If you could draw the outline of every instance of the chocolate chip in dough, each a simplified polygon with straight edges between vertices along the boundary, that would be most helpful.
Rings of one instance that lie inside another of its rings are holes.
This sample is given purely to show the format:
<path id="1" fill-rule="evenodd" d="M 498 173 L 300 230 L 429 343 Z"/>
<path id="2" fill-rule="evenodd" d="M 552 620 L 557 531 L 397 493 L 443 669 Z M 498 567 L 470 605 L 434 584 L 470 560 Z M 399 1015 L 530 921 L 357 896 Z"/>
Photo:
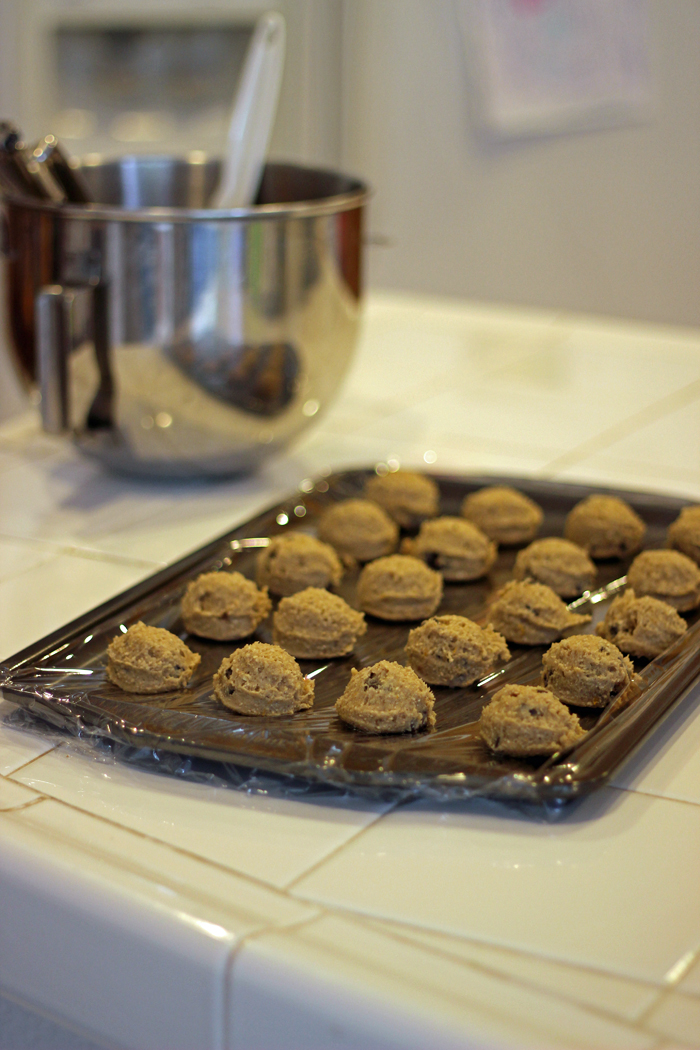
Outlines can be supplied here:
<path id="1" fill-rule="evenodd" d="M 464 687 L 482 679 L 509 660 L 510 654 L 504 638 L 490 627 L 483 628 L 465 617 L 448 614 L 431 618 L 409 632 L 405 652 L 409 664 L 422 679 L 430 684 L 452 687 Z"/>
<path id="2" fill-rule="evenodd" d="M 566 704 L 589 707 L 604 707 L 617 697 L 631 681 L 634 673 L 633 663 L 613 643 L 601 637 L 590 635 L 577 635 L 553 644 L 542 657 L 542 685 Z"/>
<path id="3" fill-rule="evenodd" d="M 541 687 L 521 685 L 507 685 L 495 693 L 489 704 L 482 710 L 479 726 L 481 737 L 490 749 L 498 754 L 516 757 L 533 757 L 551 755 L 580 741 L 586 735 L 578 719 L 553 693 Z"/>
<path id="4" fill-rule="evenodd" d="M 350 681 L 342 695 L 335 704 L 336 711 L 341 720 L 359 731 L 370 734 L 391 734 L 412 732 L 435 726 L 434 697 L 427 685 L 409 668 L 392 661 L 384 660 L 358 671 L 352 668 Z"/>
<path id="5" fill-rule="evenodd" d="M 614 643 L 622 652 L 638 657 L 654 658 L 662 653 L 687 632 L 687 624 L 672 606 L 651 596 L 637 597 L 633 589 L 629 588 L 624 593 L 613 600 L 602 622 L 597 625 L 596 634 Z"/>
<path id="6" fill-rule="evenodd" d="M 312 707 L 314 699 L 314 682 L 304 677 L 295 659 L 279 646 L 258 642 L 253 642 L 236 650 L 223 660 L 213 679 L 215 697 L 225 706 L 238 714 L 277 717 L 292 715 L 298 711 Z"/>

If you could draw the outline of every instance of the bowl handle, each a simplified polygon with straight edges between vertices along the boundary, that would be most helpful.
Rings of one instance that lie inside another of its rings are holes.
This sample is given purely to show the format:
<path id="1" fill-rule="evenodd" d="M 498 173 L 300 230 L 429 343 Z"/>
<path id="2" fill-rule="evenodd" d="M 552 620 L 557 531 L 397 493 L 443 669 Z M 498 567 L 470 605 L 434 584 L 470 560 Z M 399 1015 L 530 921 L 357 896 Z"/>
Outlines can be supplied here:
<path id="1" fill-rule="evenodd" d="M 72 309 L 75 292 L 60 285 L 46 285 L 38 291 L 35 298 L 35 316 L 39 388 L 41 396 L 41 412 L 43 429 L 50 434 L 61 434 L 69 431 L 70 411 L 68 395 L 67 364 L 72 347 Z"/>

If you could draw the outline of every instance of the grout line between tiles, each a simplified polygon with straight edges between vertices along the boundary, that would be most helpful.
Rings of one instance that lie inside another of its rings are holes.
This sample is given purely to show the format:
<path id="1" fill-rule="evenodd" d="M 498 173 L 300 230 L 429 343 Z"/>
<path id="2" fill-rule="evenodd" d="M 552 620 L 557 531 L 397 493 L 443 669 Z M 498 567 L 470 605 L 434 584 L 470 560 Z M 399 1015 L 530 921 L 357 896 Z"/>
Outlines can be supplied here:
<path id="1" fill-rule="evenodd" d="M 580 1001 L 545 987 L 540 986 L 494 969 L 479 963 L 465 960 L 449 952 L 419 943 L 408 937 L 396 936 L 391 931 L 381 930 L 382 934 L 401 944 L 406 944 L 432 955 L 441 957 L 466 969 L 475 971 L 498 981 L 505 986 L 517 987 L 567 1004 L 601 1019 L 632 1030 L 637 1029 L 637 1020 L 630 1020 L 612 1012 Z M 231 969 L 236 955 L 247 942 L 261 937 L 271 932 L 286 936 L 311 925 L 325 917 L 334 915 L 336 910 L 322 907 L 318 915 L 287 926 L 264 930 L 252 931 L 239 941 L 232 950 Z M 462 997 L 442 988 L 440 993 L 459 1010 L 463 1010 L 465 1000 L 486 1014 L 498 1018 L 502 1016 L 498 1003 L 486 1003 L 475 994 L 466 994 Z M 403 975 L 401 984 L 423 988 L 419 974 L 413 977 Z M 375 968 L 381 973 L 392 972 L 380 964 L 375 964 Z M 537 1022 L 533 1021 L 533 1026 L 538 1027 Z"/>
<path id="2" fill-rule="evenodd" d="M 423 986 L 419 975 L 403 977 L 403 984 L 416 987 L 422 989 Z M 451 992 L 447 992 L 443 989 L 442 994 L 454 1004 L 459 1007 L 463 1007 L 463 1000 L 461 1000 Z M 495 1014 L 497 1007 L 490 1008 L 477 1000 L 467 996 L 468 1001 L 472 1002 L 483 1009 L 488 1013 Z M 323 917 L 323 910 L 320 914 L 313 918 L 297 924 L 297 928 L 309 925 Z M 292 927 L 286 927 L 279 930 L 280 934 L 286 934 L 289 929 L 293 936 L 294 930 Z M 388 972 L 381 965 L 375 964 L 375 968 L 380 970 L 380 972 Z M 251 933 L 244 940 L 254 940 L 255 936 Z M 259 931 L 258 937 L 263 936 L 267 931 Z M 366 994 L 363 988 L 358 990 L 360 995 Z"/>
<path id="3" fill-rule="evenodd" d="M 139 568 L 158 570 L 162 568 L 165 563 L 145 559 L 126 556 L 90 548 L 83 548 L 76 546 L 66 546 L 60 553 L 86 560 L 96 561 Z"/>
<path id="4" fill-rule="evenodd" d="M 484 947 L 527 959 L 541 960 L 553 964 L 560 964 L 575 970 L 580 970 L 599 977 L 627 981 L 654 989 L 661 995 L 668 990 L 668 986 L 641 978 L 572 961 L 567 959 L 503 945 L 489 940 L 483 940 L 446 931 L 438 928 L 411 922 L 402 919 L 384 917 L 335 904 L 331 905 L 325 902 L 307 898 L 294 898 L 319 907 L 328 913 L 359 921 L 360 924 L 375 926 L 386 924 L 406 930 L 405 938 L 414 943 L 411 939 L 410 932 L 433 934 L 480 947 Z M 428 950 L 453 957 L 451 952 L 431 946 Z M 471 962 L 467 965 L 475 965 L 491 970 L 484 964 Z"/>
<path id="5" fill-rule="evenodd" d="M 689 993 L 681 992 L 676 987 L 672 986 L 667 988 L 659 998 L 645 1010 L 640 1021 L 640 1027 L 644 1032 L 655 1036 L 659 1036 L 659 1030 L 651 1028 L 649 1024 L 652 1014 L 662 1003 L 663 999 L 670 997 L 671 994 L 677 994 L 681 996 L 685 996 Z M 660 1041 L 656 1045 L 661 1047 L 665 1050 L 690 1050 L 700 1047 L 700 1040 L 694 1044 L 688 1044 L 675 1041 L 669 1041 L 668 1037 L 662 1035 L 659 1037 Z M 696 998 L 698 997 L 691 994 L 691 998 Z"/>
<path id="6" fill-rule="evenodd" d="M 5 809 L 0 808 L 0 814 L 7 814 L 12 813 L 30 808 L 44 801 L 49 801 L 49 797 L 38 793 L 36 797 L 31 799 L 26 802 L 11 806 Z"/>
<path id="7" fill-rule="evenodd" d="M 44 801 L 49 801 L 49 796 L 39 795 L 38 797 L 18 806 L 14 806 L 11 810 L 6 810 L 3 812 L 13 812 L 28 809 Z"/>
<path id="8" fill-rule="evenodd" d="M 680 995 L 692 1000 L 696 1000 L 700 999 L 700 990 L 683 989 L 677 984 L 673 984 L 668 987 L 668 991 L 672 991 L 676 992 Z M 688 966 L 688 970 L 684 971 L 683 975 L 679 978 L 679 982 L 683 980 L 690 968 Z M 695 963 L 698 961 L 696 957 L 693 961 Z"/>
<path id="9" fill-rule="evenodd" d="M 337 906 L 329 906 L 324 902 L 298 896 L 290 892 L 290 888 L 306 876 L 321 866 L 325 861 L 338 854 L 346 845 L 357 840 L 360 835 L 374 825 L 377 821 L 361 829 L 350 839 L 332 851 L 283 887 L 279 887 L 234 868 L 229 867 L 145 833 L 123 825 L 106 817 L 84 810 L 78 806 L 44 795 L 22 806 L 5 812 L 11 814 L 44 801 L 54 801 L 60 805 L 135 835 L 144 840 L 153 842 L 166 849 L 240 878 L 249 883 L 281 897 L 319 909 L 316 915 L 289 925 L 265 924 L 243 937 L 241 942 L 255 936 L 261 936 L 267 932 L 281 931 L 285 932 L 314 921 L 324 914 L 334 914 L 363 923 L 389 923 L 406 929 L 407 933 L 404 939 L 416 944 L 410 937 L 411 930 L 432 932 L 445 935 L 444 931 L 421 926 Z M 563 960 L 565 964 L 579 969 L 583 969 L 601 976 L 631 980 L 657 989 L 659 993 L 649 1009 L 653 1008 L 664 991 L 664 987 L 623 974 L 612 973 Z M 471 966 L 500 978 L 510 980 L 525 987 L 539 987 L 490 969 L 480 964 L 459 960 L 461 964 Z M 113 859 L 109 854 L 91 848 L 89 843 L 79 842 L 79 846 L 116 869 Z M 510 948 L 504 948 L 489 941 L 478 942 L 490 947 L 512 952 L 518 956 L 539 958 L 540 956 L 521 950 Z M 200 893 L 193 887 L 187 886 L 187 892 L 197 899 L 220 906 L 221 902 L 207 894 Z M 134 873 L 150 880 L 151 873 L 139 865 L 126 864 L 126 867 Z M 458 958 L 448 951 L 430 947 L 429 950 L 453 959 Z M 569 1001 L 567 997 L 546 988 L 538 988 L 545 993 Z M 447 932 L 446 936 L 469 942 L 472 938 L 463 938 Z M 55 832 L 54 837 L 65 842 L 65 837 Z M 175 881 L 173 886 L 182 893 L 181 884 Z M 378 820 L 392 812 L 393 808 L 378 816 Z M 541 956 L 549 961 L 562 961 L 554 959 L 550 960 L 545 956 Z M 387 936 L 396 936 L 392 933 L 387 931 Z M 610 1014 L 614 1017 L 619 1021 L 619 1016 Z M 400 935 L 394 939 L 402 939 Z"/>
<path id="10" fill-rule="evenodd" d="M 234 1032 L 235 1024 L 233 1016 L 232 1000 L 233 990 L 233 967 L 240 943 L 236 942 L 231 946 L 222 969 L 221 1012 L 219 1023 L 220 1046 L 221 1050 L 232 1050 L 234 1043 Z"/>
<path id="11" fill-rule="evenodd" d="M 64 741 L 59 741 L 46 751 L 29 759 L 25 762 L 18 766 L 9 773 L 4 775 L 6 779 L 13 780 L 16 773 L 26 769 L 30 765 L 54 751 L 58 750 L 64 746 Z M 49 798 L 52 796 L 47 796 L 45 797 Z"/>
<path id="12" fill-rule="evenodd" d="M 381 929 L 383 934 L 399 943 L 417 947 L 430 953 L 447 959 L 492 978 L 548 996 L 586 1010 L 606 1019 L 632 1027 L 640 1023 L 641 1019 L 657 1003 L 665 990 L 648 981 L 634 981 L 653 990 L 657 993 L 653 1004 L 634 1018 L 628 1019 L 602 1007 L 590 1004 L 537 983 L 506 973 L 479 961 L 466 960 L 446 949 L 431 945 L 429 946 L 412 939 L 408 934 L 404 935 L 388 929 Z M 567 963 L 565 965 L 613 979 L 620 979 L 620 975 Z M 526 958 L 538 959 L 543 958 L 532 953 L 508 949 L 501 950 Z M 369 925 L 379 925 L 382 920 L 372 921 Z M 458 938 L 475 944 L 467 938 Z"/>
<path id="13" fill-rule="evenodd" d="M 646 790 L 646 792 L 635 787 L 624 787 L 609 783 L 605 787 L 611 790 L 621 792 L 639 794 L 646 797 L 653 798 L 673 804 L 677 804 L 692 807 L 697 810 L 700 805 L 700 803 L 692 800 L 672 797 Z"/>
<path id="14" fill-rule="evenodd" d="M 226 865 L 128 826 L 121 824 L 117 821 L 48 795 L 43 794 L 25 805 L 4 812 L 11 813 L 35 805 L 41 801 L 51 801 L 145 840 L 228 874 L 232 874 L 251 884 L 280 896 L 324 910 L 368 922 L 389 922 L 407 929 L 422 930 L 507 951 L 526 957 L 533 954 L 519 949 L 496 944 L 490 941 L 475 941 L 438 928 L 403 922 L 394 918 L 336 905 L 329 906 L 327 902 L 293 893 L 296 885 L 342 851 L 348 845 L 356 842 L 361 835 L 376 825 L 378 821 L 391 814 L 400 803 L 399 801 L 369 825 L 360 829 L 351 837 L 281 887 L 235 868 Z M 611 976 L 657 987 L 661 993 L 667 986 L 658 985 L 624 973 L 616 973 L 585 966 L 571 961 L 535 954 L 535 958 L 543 958 L 553 962 L 562 961 L 568 965 L 604 976 Z M 89 843 L 80 843 L 81 848 L 85 848 L 109 864 L 114 864 L 111 855 L 102 852 L 89 850 Z M 37 756 L 5 778 L 11 780 L 14 774 L 44 756 Z M 619 792 L 628 790 L 623 788 L 613 788 Z M 208 895 L 203 895 L 203 899 L 209 900 Z M 678 800 L 666 799 L 671 803 Z"/>
<path id="15" fill-rule="evenodd" d="M 349 845 L 357 842 L 358 838 L 371 828 L 373 828 L 385 817 L 394 812 L 401 800 L 395 802 L 384 812 L 378 815 L 376 819 L 363 827 L 358 829 L 353 835 L 337 846 L 332 849 L 327 855 L 315 862 L 307 869 L 295 877 L 285 884 L 284 888 L 286 892 L 290 892 L 293 887 L 300 881 L 319 869 L 325 863 L 334 858 L 344 849 Z"/>
<path id="16" fill-rule="evenodd" d="M 324 909 L 319 907 L 317 914 L 287 925 L 267 925 L 257 930 L 251 931 L 236 940 L 229 951 L 224 968 L 224 986 L 222 998 L 223 1018 L 221 1029 L 223 1050 L 230 1050 L 234 1045 L 234 1038 L 235 1020 L 231 1006 L 231 996 L 233 988 L 234 978 L 233 970 L 236 959 L 248 941 L 272 932 L 284 933 L 291 932 L 316 921 L 324 914 Z"/>
<path id="17" fill-rule="evenodd" d="M 255 886 L 297 903 L 307 903 L 303 899 L 290 894 L 285 887 L 281 887 L 234 867 L 228 866 L 197 853 L 111 819 L 50 795 L 42 795 L 42 800 L 50 801 L 93 819 L 101 821 L 111 826 L 181 855 L 229 875 L 233 875 Z M 113 863 L 109 854 L 90 849 L 90 843 L 80 841 L 80 847 L 109 863 Z M 310 902 L 313 907 L 321 907 L 315 902 Z M 66 840 L 56 833 L 54 837 Z"/>
<path id="18" fill-rule="evenodd" d="M 280 887 L 205 857 L 198 854 L 122 824 L 103 815 L 95 813 L 50 795 L 44 795 L 46 799 L 56 802 L 69 808 L 139 836 L 149 841 L 157 842 L 169 848 L 226 872 L 233 872 L 237 875 L 265 888 L 272 888 L 277 892 L 286 895 L 295 900 L 300 899 L 289 893 L 289 889 L 297 882 L 311 873 L 328 860 L 336 855 L 348 844 L 356 841 L 359 836 L 396 808 L 400 804 L 400 800 L 396 801 L 384 813 L 380 813 L 375 820 L 360 829 L 344 842 L 340 844 L 287 883 Z M 6 779 L 14 782 L 14 776 L 51 752 L 43 752 L 7 774 Z M 60 750 L 67 742 L 60 741 L 50 751 Z"/>
<path id="19" fill-rule="evenodd" d="M 83 558 L 87 560 L 103 561 L 116 564 L 147 568 L 160 569 L 164 563 L 147 559 L 132 557 L 90 547 L 82 547 L 73 543 L 51 540 L 39 537 L 32 537 L 28 538 L 3 531 L 0 535 L 0 541 L 5 540 L 21 544 L 54 556 L 66 555 Z M 21 569 L 17 575 L 29 570 Z"/>
<path id="20" fill-rule="evenodd" d="M 5 541 L 17 544 L 26 547 L 39 550 L 48 554 L 55 553 L 57 546 L 55 542 L 24 536 L 17 536 L 0 530 L 0 542 Z"/>
<path id="21" fill-rule="evenodd" d="M 293 899 L 320 907 L 330 914 L 336 914 L 345 918 L 358 920 L 362 924 L 378 924 L 387 923 L 407 930 L 407 940 L 411 930 L 446 937 L 527 958 L 540 959 L 553 964 L 561 964 L 570 968 L 583 970 L 600 977 L 627 981 L 656 989 L 660 995 L 670 989 L 662 982 L 658 983 L 622 972 L 601 969 L 565 958 L 524 950 L 487 939 L 482 940 L 472 937 L 463 936 L 442 928 L 418 923 L 410 923 L 405 920 L 356 909 L 314 898 L 295 895 Z M 545 988 L 548 994 L 558 994 Z"/>
<path id="22" fill-rule="evenodd" d="M 637 786 L 619 786 L 615 784 L 606 785 L 611 789 L 632 794 L 638 794 L 647 797 L 696 807 L 700 807 L 700 800 L 696 801 L 691 799 L 687 799 L 666 795 L 658 791 L 654 791 L 649 789 L 643 789 Z"/>
<path id="23" fill-rule="evenodd" d="M 537 472 L 538 476 L 547 477 L 558 473 L 649 424 L 655 422 L 679 408 L 685 407 L 700 397 L 700 379 L 667 395 L 663 398 L 619 421 L 551 461 Z"/>
<path id="24" fill-rule="evenodd" d="M 656 1006 L 664 993 L 664 989 L 645 981 L 635 982 L 649 987 L 657 993 L 652 1004 L 637 1017 L 629 1019 L 604 1008 L 590 1004 L 542 985 L 505 973 L 480 962 L 464 959 L 448 950 L 419 942 L 410 937 L 410 930 L 421 928 L 402 923 L 395 923 L 408 931 L 405 937 L 383 927 L 393 920 L 373 920 L 366 922 L 360 917 L 357 925 L 374 927 L 383 935 L 401 944 L 405 944 L 483 974 L 504 984 L 522 988 L 567 1004 L 605 1020 L 635 1030 L 640 1030 L 640 1020 Z M 235 959 L 248 942 L 257 940 L 271 933 L 286 937 L 311 926 L 325 917 L 338 916 L 346 920 L 358 921 L 357 914 L 340 909 L 319 904 L 317 914 L 287 925 L 272 925 L 252 931 L 237 940 L 231 949 L 227 962 L 228 980 L 225 998 L 227 1007 L 226 1017 L 236 1024 L 228 1005 L 229 990 L 233 987 L 233 968 Z M 620 979 L 620 975 L 568 963 L 567 965 L 613 979 Z M 494 1009 L 480 1001 L 468 996 L 468 1000 L 493 1015 Z M 444 993 L 456 1007 L 463 1008 L 463 1000 L 451 993 Z M 524 958 L 539 958 L 531 953 L 508 949 L 503 949 Z M 226 1044 L 227 1048 L 233 1044 L 229 1040 Z M 468 937 L 455 939 L 469 941 Z M 232 1034 L 228 1027 L 227 1036 Z"/>
<path id="25" fill-rule="evenodd" d="M 94 815 L 69 804 L 44 795 L 40 801 L 52 801 L 107 824 L 129 834 L 133 834 L 146 841 L 154 843 L 167 851 L 171 851 L 241 879 L 276 896 L 299 903 L 304 903 L 290 896 L 275 886 L 232 868 L 228 868 L 195 854 L 116 823 L 106 818 Z M 87 854 L 111 867 L 115 872 L 125 870 L 149 883 L 153 882 L 156 875 L 151 869 L 122 857 L 116 863 L 113 855 L 94 846 L 88 841 L 79 839 L 76 846 Z M 159 871 L 157 875 L 158 883 L 167 885 L 178 893 L 192 898 L 203 904 L 220 909 L 228 903 L 221 898 L 205 892 L 191 884 L 172 879 L 165 872 Z M 44 836 L 63 843 L 77 842 L 55 830 L 42 829 Z M 20 807 L 1 814 L 6 819 L 11 820 Z"/>
<path id="26" fill-rule="evenodd" d="M 390 923 L 395 926 L 402 927 L 406 930 L 406 940 L 411 940 L 410 934 L 411 930 L 432 932 L 468 942 L 475 940 L 471 938 L 460 937 L 451 932 L 404 922 L 395 919 L 350 909 L 345 909 L 341 906 L 330 906 L 325 902 L 303 897 L 290 893 L 289 889 L 311 872 L 315 870 L 332 857 L 338 854 L 342 848 L 350 842 L 355 841 L 361 834 L 375 823 L 359 830 L 357 834 L 320 860 L 305 872 L 291 880 L 285 887 L 280 888 L 248 874 L 210 860 L 182 848 L 163 841 L 147 834 L 122 825 L 106 817 L 83 810 L 80 807 L 43 795 L 20 807 L 15 807 L 6 813 L 12 813 L 36 804 L 41 801 L 54 801 L 61 805 L 85 814 L 90 818 L 101 820 L 111 826 L 117 827 L 128 834 L 134 834 L 143 839 L 154 842 L 167 850 L 171 850 L 179 854 L 190 857 L 197 861 L 241 878 L 245 881 L 260 887 L 280 897 L 285 897 L 318 909 L 319 914 L 336 914 L 363 923 L 373 924 Z M 489 941 L 480 942 L 476 940 L 477 945 L 482 943 L 488 947 L 500 949 L 506 952 L 511 952 L 521 957 L 543 958 L 553 962 L 560 961 L 574 968 L 583 969 L 603 977 L 607 977 L 631 980 L 638 984 L 647 985 L 658 990 L 658 994 L 648 1009 L 652 1011 L 667 988 L 629 975 L 600 970 L 593 967 L 582 966 L 569 960 L 562 960 L 550 959 L 546 956 L 542 956 L 518 949 L 496 945 Z M 292 928 L 286 926 L 280 927 L 273 924 L 266 924 L 255 931 L 259 935 L 269 930 L 282 929 L 286 930 Z M 100 851 L 89 850 L 96 856 L 116 868 L 111 856 Z M 544 987 L 533 985 L 534 988 L 567 1001 L 568 997 Z M 504 975 L 496 970 L 493 974 L 501 979 L 509 979 L 526 987 L 530 986 L 528 982 L 523 982 L 508 975 Z M 465 963 L 460 959 L 461 964 L 477 967 L 491 974 L 490 968 L 474 962 Z M 453 958 L 452 952 L 430 946 L 429 950 Z M 192 889 L 188 887 L 188 892 L 204 901 L 211 901 L 210 895 L 192 893 Z M 137 874 L 144 875 L 144 869 L 139 867 Z M 385 813 L 380 815 L 377 820 L 393 811 L 389 810 Z M 79 843 L 80 848 L 86 848 L 86 844 Z M 146 870 L 146 878 L 151 878 L 150 873 Z M 629 1023 L 626 1019 L 617 1017 L 625 1023 Z M 314 919 L 302 920 L 302 924 Z M 181 891 L 180 884 L 176 883 L 176 887 Z M 615 790 L 622 791 L 627 789 L 617 788 Z M 27 765 L 38 759 L 32 759 Z M 56 838 L 64 838 L 58 834 Z M 387 936 L 395 936 L 392 932 Z M 127 866 L 134 871 L 133 866 Z M 636 1024 L 640 1019 L 635 1019 Z M 215 898 L 215 903 L 219 903 Z M 399 934 L 398 939 L 402 939 Z M 646 1012 L 640 1016 L 645 1016 Z"/>
<path id="27" fill-rule="evenodd" d="M 320 903 L 305 901 L 309 905 L 317 909 L 316 914 L 289 924 L 279 924 L 272 922 L 264 922 L 257 928 L 237 939 L 230 951 L 224 968 L 225 978 L 222 999 L 222 1008 L 224 1012 L 223 1024 L 220 1030 L 224 1041 L 222 1045 L 226 1047 L 231 1045 L 228 1039 L 230 1033 L 227 1022 L 230 1018 L 229 997 L 233 979 L 233 965 L 238 954 L 247 942 L 271 933 L 278 933 L 285 936 L 314 923 L 324 916 L 336 914 L 358 920 L 357 913 L 338 908 L 330 908 Z M 628 1020 L 605 1010 L 591 1006 L 554 991 L 503 973 L 482 964 L 464 960 L 444 949 L 417 944 L 408 934 L 404 937 L 389 930 L 381 930 L 385 935 L 394 940 L 410 944 L 435 955 L 441 956 L 494 978 L 504 983 L 526 988 L 564 1002 L 570 1002 L 579 1009 L 583 1009 L 619 1024 L 630 1025 Z M 285 891 L 234 870 L 236 875 L 257 885 L 261 884 L 267 890 L 284 897 L 290 897 Z M 207 894 L 197 894 L 192 887 L 187 887 L 187 891 L 205 902 L 210 901 L 219 906 L 221 902 Z M 150 872 L 139 865 L 127 864 L 127 868 L 137 875 L 150 877 Z M 117 824 L 119 828 L 149 841 L 153 841 L 151 836 Z M 189 856 L 189 852 L 156 839 L 157 844 Z M 88 849 L 91 853 L 104 861 L 111 862 L 110 856 L 98 850 Z M 484 1004 L 470 998 L 476 1005 L 490 1013 L 495 1011 Z M 195 859 L 218 868 L 222 866 L 194 855 Z M 448 998 L 458 1006 L 463 1006 L 462 1000 L 450 994 Z M 72 809 L 84 812 L 71 804 L 53 800 Z M 48 799 L 46 795 L 32 801 L 29 806 Z M 383 921 L 370 918 L 368 925 L 378 925 Z M 101 819 L 112 826 L 116 823 L 98 815 L 95 819 Z M 414 928 L 407 924 L 395 923 L 395 925 L 405 925 L 407 932 Z M 52 836 L 61 840 L 66 840 L 64 836 L 56 833 Z M 181 884 L 174 882 L 175 888 L 182 893 Z M 531 953 L 525 952 L 514 953 L 526 957 Z M 662 992 L 649 1009 L 655 1006 Z M 362 917 L 359 917 L 360 926 L 364 924 Z M 86 844 L 80 843 L 81 848 L 86 849 Z M 88 816 L 95 818 L 95 814 L 87 813 Z M 232 869 L 224 868 L 227 873 Z"/>
<path id="28" fill-rule="evenodd" d="M 658 1032 L 652 1032 L 648 1029 L 643 1029 L 644 1034 L 648 1034 L 652 1036 L 657 1037 L 657 1041 L 650 1047 L 650 1050 L 697 1050 L 697 1045 L 695 1049 L 687 1044 L 683 1044 L 674 1040 L 670 1042 L 668 1038 L 662 1036 L 658 1037 Z"/>
<path id="29" fill-rule="evenodd" d="M 640 1016 L 639 1021 L 640 1027 L 642 1026 L 646 1027 L 652 1013 L 662 1002 L 668 995 L 669 991 L 676 990 L 673 986 L 663 989 L 660 995 L 655 1000 Z M 656 1032 L 652 1032 L 652 1034 L 659 1034 Z"/>

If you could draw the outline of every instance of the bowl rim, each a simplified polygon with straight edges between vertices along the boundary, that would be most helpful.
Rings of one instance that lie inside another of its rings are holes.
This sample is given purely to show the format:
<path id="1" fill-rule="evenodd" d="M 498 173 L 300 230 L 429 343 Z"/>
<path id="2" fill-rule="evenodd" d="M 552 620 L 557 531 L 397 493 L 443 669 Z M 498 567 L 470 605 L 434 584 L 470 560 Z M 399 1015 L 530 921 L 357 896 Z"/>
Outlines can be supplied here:
<path id="1" fill-rule="evenodd" d="M 343 193 L 315 199 L 265 204 L 233 209 L 193 208 L 174 206 L 151 206 L 139 208 L 123 208 L 117 205 L 65 203 L 58 203 L 24 195 L 20 192 L 6 192 L 1 199 L 6 204 L 35 211 L 46 212 L 72 220 L 149 223 L 220 222 L 243 222 L 253 220 L 283 220 L 301 218 L 311 218 L 346 212 L 362 207 L 370 198 L 371 190 L 364 181 L 354 176 L 345 175 L 333 169 L 281 161 L 269 163 L 317 174 L 344 178 L 353 184 L 353 188 Z M 92 154 L 85 168 L 107 163 L 135 159 L 142 161 L 177 160 L 192 164 L 188 155 L 140 154 L 122 155 L 115 157 Z M 205 156 L 199 163 L 220 158 Z"/>

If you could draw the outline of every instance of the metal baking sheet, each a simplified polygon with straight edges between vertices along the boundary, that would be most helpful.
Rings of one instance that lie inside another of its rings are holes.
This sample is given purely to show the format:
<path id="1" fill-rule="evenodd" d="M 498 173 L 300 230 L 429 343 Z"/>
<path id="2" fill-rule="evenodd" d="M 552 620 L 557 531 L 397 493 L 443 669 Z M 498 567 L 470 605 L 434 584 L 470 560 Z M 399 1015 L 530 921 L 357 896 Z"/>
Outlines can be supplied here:
<path id="1" fill-rule="evenodd" d="M 217 643 L 185 634 L 178 608 L 187 582 L 203 571 L 232 567 L 253 578 L 257 549 L 272 535 L 298 528 L 313 533 L 319 516 L 330 503 L 360 494 L 369 470 L 365 468 L 308 481 L 293 496 L 21 652 L 0 669 L 0 685 L 4 695 L 47 721 L 80 734 L 103 736 L 121 743 L 265 770 L 373 793 L 394 790 L 441 799 L 484 796 L 559 804 L 599 787 L 630 754 L 657 721 L 700 678 L 700 615 L 690 614 L 688 635 L 654 661 L 637 661 L 638 681 L 606 711 L 577 710 L 588 735 L 574 749 L 546 760 L 497 759 L 479 739 L 477 720 L 493 692 L 507 682 L 537 683 L 543 648 L 510 646 L 512 658 L 501 672 L 480 686 L 457 689 L 435 687 L 437 729 L 411 735 L 372 737 L 343 726 L 332 707 L 348 681 L 352 667 L 361 668 L 384 658 L 404 661 L 403 649 L 412 623 L 387 624 L 368 616 L 368 630 L 350 657 L 328 661 L 299 661 L 304 673 L 315 679 L 315 707 L 287 718 L 241 717 L 223 708 L 211 695 L 212 674 L 237 643 Z M 139 619 L 179 634 L 203 659 L 187 690 L 154 696 L 129 696 L 106 680 L 106 646 L 115 635 Z M 433 476 L 441 488 L 441 514 L 456 514 L 466 493 L 487 484 L 508 483 L 528 494 L 542 506 L 546 517 L 540 535 L 561 535 L 566 514 L 577 501 L 599 488 L 523 479 Z M 468 584 L 446 583 L 440 610 L 482 619 L 489 594 L 510 578 L 516 550 L 503 548 L 488 578 Z M 686 501 L 644 493 L 617 492 L 632 504 L 648 525 L 646 547 L 662 546 L 667 528 Z M 590 605 L 596 623 L 603 615 L 629 564 L 618 560 L 599 563 L 599 590 Z M 347 573 L 337 591 L 354 606 L 357 570 Z M 261 641 L 272 641 L 269 618 L 254 635 Z"/>

